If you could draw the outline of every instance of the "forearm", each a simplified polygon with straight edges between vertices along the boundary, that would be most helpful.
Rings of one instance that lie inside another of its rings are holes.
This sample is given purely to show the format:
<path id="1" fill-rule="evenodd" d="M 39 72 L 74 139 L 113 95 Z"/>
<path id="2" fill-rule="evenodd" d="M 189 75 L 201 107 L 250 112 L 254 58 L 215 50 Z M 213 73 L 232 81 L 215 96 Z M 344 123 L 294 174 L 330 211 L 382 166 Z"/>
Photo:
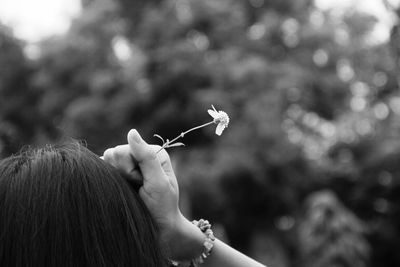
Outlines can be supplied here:
<path id="1" fill-rule="evenodd" d="M 229 246 L 220 240 L 216 239 L 214 245 L 212 253 L 204 262 L 203 267 L 214 267 L 218 266 L 237 267 L 265 267 L 265 265 L 259 263 Z"/>
<path id="2" fill-rule="evenodd" d="M 175 236 L 178 239 L 170 247 L 173 252 L 172 258 L 179 261 L 189 260 L 198 257 L 203 251 L 203 244 L 205 240 L 205 236 L 201 231 L 201 230 L 184 218 L 182 219 L 180 227 L 179 234 Z M 216 238 L 211 255 L 207 257 L 207 258 L 201 266 L 206 267 L 222 266 L 231 267 L 264 267 L 266 266 L 250 258 L 221 241 Z"/>

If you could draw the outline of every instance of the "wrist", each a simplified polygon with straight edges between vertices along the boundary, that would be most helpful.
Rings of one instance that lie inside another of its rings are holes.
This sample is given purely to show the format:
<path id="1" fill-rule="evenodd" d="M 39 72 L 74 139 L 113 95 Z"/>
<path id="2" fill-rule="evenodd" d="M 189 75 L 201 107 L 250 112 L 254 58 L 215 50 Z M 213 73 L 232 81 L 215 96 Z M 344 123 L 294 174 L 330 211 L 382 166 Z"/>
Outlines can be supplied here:
<path id="1" fill-rule="evenodd" d="M 205 237 L 201 230 L 184 217 L 181 213 L 177 218 L 174 230 L 169 237 L 167 243 L 167 255 L 171 260 L 180 261 L 187 261 L 199 256 L 203 251 L 203 245 Z"/>

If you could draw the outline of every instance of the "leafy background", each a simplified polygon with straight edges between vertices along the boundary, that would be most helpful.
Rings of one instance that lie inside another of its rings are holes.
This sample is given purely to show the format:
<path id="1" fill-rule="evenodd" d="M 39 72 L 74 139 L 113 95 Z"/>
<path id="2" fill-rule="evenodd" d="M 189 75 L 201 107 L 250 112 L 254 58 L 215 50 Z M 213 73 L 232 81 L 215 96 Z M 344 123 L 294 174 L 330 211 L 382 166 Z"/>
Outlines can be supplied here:
<path id="1" fill-rule="evenodd" d="M 24 42 L 15 38 L 10 28 L 0 25 L 0 157 L 6 157 L 27 145 L 37 146 L 69 136 L 86 141 L 89 148 L 100 155 L 108 147 L 124 143 L 126 132 L 131 128 L 137 128 L 149 142 L 159 142 L 152 135 L 156 133 L 170 139 L 182 131 L 210 120 L 206 111 L 212 104 L 231 115 L 231 124 L 220 138 L 215 135 L 211 127 L 185 136 L 186 147 L 169 150 L 177 171 L 182 193 L 182 206 L 187 216 L 195 218 L 204 217 L 213 222 L 218 235 L 236 248 L 270 266 L 400 266 L 400 163 L 400 103 L 398 66 L 399 28 L 394 24 L 389 42 L 378 43 L 369 37 L 377 19 L 369 15 L 350 10 L 342 14 L 317 9 L 312 0 L 163 0 L 82 0 L 83 12 L 76 18 L 67 34 L 42 41 L 39 46 L 41 56 L 32 61 L 24 52 Z M 396 15 L 400 11 L 387 6 Z"/>

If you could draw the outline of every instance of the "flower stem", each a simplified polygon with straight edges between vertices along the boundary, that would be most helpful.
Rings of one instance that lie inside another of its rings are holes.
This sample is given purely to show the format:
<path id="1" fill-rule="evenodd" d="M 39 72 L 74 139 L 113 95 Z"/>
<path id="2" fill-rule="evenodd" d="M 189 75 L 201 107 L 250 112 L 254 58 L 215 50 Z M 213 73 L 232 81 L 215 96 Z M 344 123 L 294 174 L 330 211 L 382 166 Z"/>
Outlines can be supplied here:
<path id="1" fill-rule="evenodd" d="M 162 149 L 167 148 L 168 148 L 168 146 L 172 144 L 180 138 L 182 138 L 188 133 L 193 131 L 207 126 L 211 124 L 214 124 L 214 121 L 210 121 L 210 122 L 194 127 L 184 132 L 183 132 L 179 135 L 170 141 L 165 142 L 162 146 L 157 152 L 158 154 Z"/>

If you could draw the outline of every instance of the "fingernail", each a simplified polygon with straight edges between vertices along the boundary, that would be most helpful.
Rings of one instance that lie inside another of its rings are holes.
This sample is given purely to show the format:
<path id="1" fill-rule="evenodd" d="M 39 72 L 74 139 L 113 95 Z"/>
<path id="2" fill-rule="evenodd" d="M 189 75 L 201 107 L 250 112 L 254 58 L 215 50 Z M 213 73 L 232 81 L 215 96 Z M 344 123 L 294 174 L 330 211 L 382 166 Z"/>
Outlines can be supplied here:
<path id="1" fill-rule="evenodd" d="M 138 130 L 132 129 L 128 134 L 128 138 L 135 142 L 136 143 L 140 143 L 142 142 L 142 138 L 141 137 L 137 131 Z"/>

